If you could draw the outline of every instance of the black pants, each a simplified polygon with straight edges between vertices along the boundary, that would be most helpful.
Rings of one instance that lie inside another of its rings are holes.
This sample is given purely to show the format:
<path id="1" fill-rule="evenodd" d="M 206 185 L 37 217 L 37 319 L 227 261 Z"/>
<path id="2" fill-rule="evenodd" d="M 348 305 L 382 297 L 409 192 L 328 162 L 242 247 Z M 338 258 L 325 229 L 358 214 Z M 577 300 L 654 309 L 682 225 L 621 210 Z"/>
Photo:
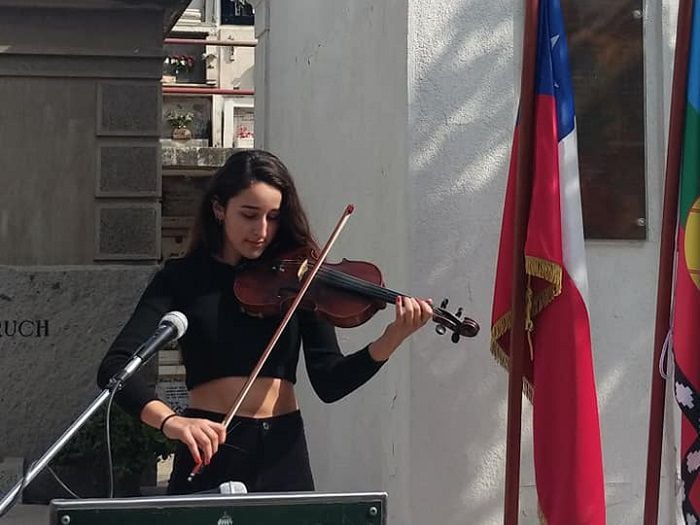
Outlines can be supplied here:
<path id="1" fill-rule="evenodd" d="M 168 494 L 189 494 L 217 488 L 219 484 L 228 481 L 242 481 L 250 492 L 313 491 L 315 486 L 311 472 L 302 418 L 299 410 L 291 413 L 269 418 L 234 417 L 228 428 L 227 441 L 221 445 L 209 464 L 190 482 L 186 480 L 195 465 L 188 448 L 181 442 L 177 448 L 168 488 Z M 224 414 L 195 409 L 186 409 L 183 416 L 204 418 L 219 422 L 223 421 Z"/>

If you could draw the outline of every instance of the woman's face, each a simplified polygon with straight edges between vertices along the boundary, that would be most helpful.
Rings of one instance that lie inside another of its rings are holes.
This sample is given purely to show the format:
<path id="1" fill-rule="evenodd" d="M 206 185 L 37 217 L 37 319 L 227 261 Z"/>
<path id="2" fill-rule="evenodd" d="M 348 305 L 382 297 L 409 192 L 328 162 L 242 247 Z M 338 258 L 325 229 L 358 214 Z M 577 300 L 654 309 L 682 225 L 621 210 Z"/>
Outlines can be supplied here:
<path id="1" fill-rule="evenodd" d="M 216 202 L 212 205 L 216 219 L 223 221 L 223 248 L 221 256 L 228 264 L 237 264 L 242 258 L 253 259 L 259 258 L 273 240 L 278 230 L 278 223 L 282 198 L 280 190 L 268 184 L 261 182 L 257 182 L 228 200 L 225 207 Z"/>

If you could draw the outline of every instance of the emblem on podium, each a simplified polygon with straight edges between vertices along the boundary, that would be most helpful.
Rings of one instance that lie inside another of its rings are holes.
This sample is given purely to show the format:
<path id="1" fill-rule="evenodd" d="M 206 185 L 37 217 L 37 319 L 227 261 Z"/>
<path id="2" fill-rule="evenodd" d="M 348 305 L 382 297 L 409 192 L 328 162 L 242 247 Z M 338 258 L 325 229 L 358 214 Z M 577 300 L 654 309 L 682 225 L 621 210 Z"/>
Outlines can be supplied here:
<path id="1" fill-rule="evenodd" d="M 233 525 L 233 521 L 231 517 L 225 512 L 224 513 L 220 519 L 218 520 L 217 525 Z"/>

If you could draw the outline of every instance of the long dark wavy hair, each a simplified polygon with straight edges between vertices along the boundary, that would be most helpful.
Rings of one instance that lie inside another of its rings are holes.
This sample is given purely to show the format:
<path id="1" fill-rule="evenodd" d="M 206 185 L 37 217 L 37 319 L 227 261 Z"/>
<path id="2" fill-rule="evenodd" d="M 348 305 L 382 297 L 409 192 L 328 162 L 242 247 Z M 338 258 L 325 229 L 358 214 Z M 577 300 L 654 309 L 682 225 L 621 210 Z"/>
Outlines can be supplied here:
<path id="1" fill-rule="evenodd" d="M 216 219 L 213 210 L 213 203 L 217 202 L 225 208 L 231 198 L 258 182 L 262 182 L 278 189 L 282 195 L 278 229 L 275 238 L 261 258 L 273 257 L 282 252 L 298 248 L 317 248 L 317 244 L 311 232 L 306 214 L 302 206 L 295 186 L 287 167 L 273 154 L 263 150 L 252 149 L 237 152 L 231 155 L 226 162 L 214 175 L 202 200 L 190 234 L 188 254 L 201 254 L 220 255 L 223 247 L 223 227 Z"/>

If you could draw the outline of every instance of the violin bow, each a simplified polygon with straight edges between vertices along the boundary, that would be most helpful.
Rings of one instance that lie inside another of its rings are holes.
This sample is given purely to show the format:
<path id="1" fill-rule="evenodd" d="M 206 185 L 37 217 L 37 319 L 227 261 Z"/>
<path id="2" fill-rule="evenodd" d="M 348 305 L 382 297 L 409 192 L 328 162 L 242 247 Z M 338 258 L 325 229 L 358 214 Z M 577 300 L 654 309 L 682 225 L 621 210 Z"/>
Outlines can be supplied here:
<path id="1" fill-rule="evenodd" d="M 327 241 L 317 261 L 304 276 L 300 289 L 262 354 L 260 358 L 234 402 L 233 406 L 226 415 L 222 423 L 227 428 L 238 411 L 267 360 L 274 346 L 294 314 L 317 273 L 321 267 L 332 247 L 336 241 L 350 216 L 354 210 L 354 205 L 348 204 Z M 201 464 L 195 466 L 188 478 L 190 482 L 201 470 Z"/>

